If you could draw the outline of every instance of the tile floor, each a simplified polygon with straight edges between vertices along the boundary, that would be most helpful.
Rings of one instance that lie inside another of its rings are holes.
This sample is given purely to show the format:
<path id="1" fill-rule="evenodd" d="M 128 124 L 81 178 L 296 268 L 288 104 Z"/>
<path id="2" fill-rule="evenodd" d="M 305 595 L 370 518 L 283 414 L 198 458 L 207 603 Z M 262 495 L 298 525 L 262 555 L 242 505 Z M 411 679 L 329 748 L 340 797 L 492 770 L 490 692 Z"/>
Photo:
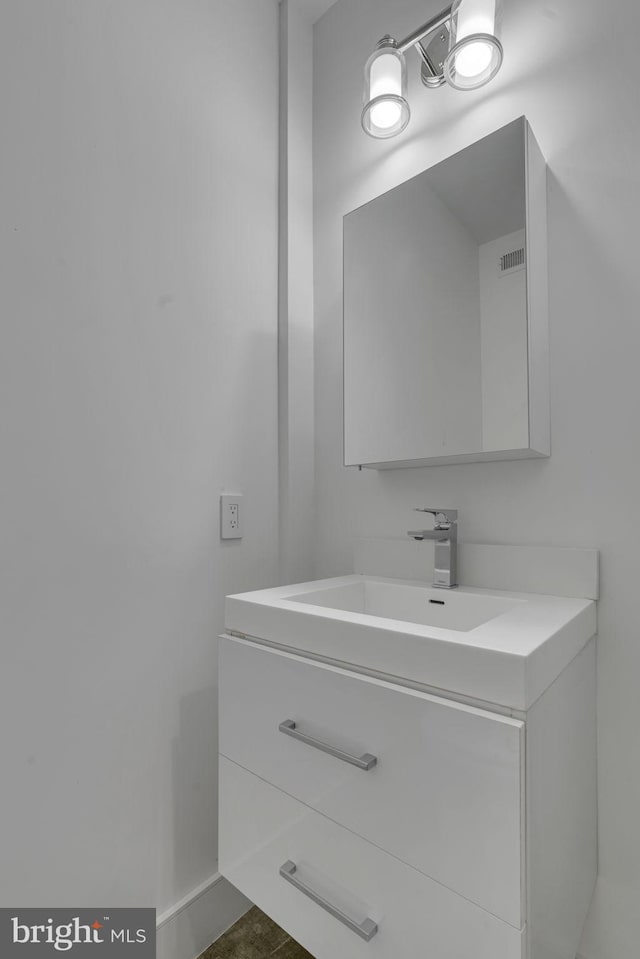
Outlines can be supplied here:
<path id="1" fill-rule="evenodd" d="M 201 955 L 199 959 L 314 959 L 311 955 L 293 940 L 268 917 L 256 907 L 252 907 L 239 921 Z"/>

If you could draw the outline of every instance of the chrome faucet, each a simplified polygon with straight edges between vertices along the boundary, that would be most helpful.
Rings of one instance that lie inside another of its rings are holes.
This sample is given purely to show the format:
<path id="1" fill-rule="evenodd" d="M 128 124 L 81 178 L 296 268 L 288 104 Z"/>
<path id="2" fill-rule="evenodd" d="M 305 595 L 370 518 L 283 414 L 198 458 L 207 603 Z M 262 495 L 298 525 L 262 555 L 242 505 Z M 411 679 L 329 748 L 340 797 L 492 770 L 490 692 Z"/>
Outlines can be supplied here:
<path id="1" fill-rule="evenodd" d="M 433 514 L 435 521 L 435 527 L 429 530 L 408 531 L 408 535 L 417 541 L 428 540 L 435 540 L 435 557 L 433 586 L 437 588 L 455 588 L 457 584 L 457 521 L 458 511 L 451 509 L 438 509 L 416 508 L 415 511 Z"/>

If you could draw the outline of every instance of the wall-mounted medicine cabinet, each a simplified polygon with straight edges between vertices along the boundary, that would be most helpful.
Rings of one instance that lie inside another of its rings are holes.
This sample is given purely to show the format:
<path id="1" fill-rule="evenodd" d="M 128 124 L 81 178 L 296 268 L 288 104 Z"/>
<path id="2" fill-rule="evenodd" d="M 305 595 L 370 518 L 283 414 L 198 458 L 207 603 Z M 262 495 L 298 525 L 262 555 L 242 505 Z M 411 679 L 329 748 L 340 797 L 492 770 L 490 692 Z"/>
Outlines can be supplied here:
<path id="1" fill-rule="evenodd" d="M 548 366 L 546 164 L 528 123 L 523 116 L 345 216 L 344 225 L 344 465 L 389 468 L 547 456 L 550 452 Z"/>

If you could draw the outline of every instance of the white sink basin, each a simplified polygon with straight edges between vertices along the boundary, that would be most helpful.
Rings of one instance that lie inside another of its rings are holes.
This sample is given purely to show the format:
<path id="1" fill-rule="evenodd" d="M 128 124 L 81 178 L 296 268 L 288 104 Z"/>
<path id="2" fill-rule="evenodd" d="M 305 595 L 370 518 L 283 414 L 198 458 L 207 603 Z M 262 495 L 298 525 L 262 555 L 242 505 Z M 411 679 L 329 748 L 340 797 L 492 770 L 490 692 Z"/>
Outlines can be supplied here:
<path id="1" fill-rule="evenodd" d="M 511 710 L 527 710 L 596 633 L 596 607 L 592 600 L 464 587 L 451 590 L 436 589 L 418 582 L 370 576 L 354 575 L 257 591 L 226 597 L 225 623 L 228 633 L 284 650 L 420 688 L 456 693 Z"/>
<path id="2" fill-rule="evenodd" d="M 507 612 L 525 601 L 488 594 L 471 593 L 456 589 L 448 590 L 364 578 L 359 582 L 330 587 L 296 595 L 295 602 L 337 610 L 348 611 L 388 619 L 459 631 L 469 631 Z"/>

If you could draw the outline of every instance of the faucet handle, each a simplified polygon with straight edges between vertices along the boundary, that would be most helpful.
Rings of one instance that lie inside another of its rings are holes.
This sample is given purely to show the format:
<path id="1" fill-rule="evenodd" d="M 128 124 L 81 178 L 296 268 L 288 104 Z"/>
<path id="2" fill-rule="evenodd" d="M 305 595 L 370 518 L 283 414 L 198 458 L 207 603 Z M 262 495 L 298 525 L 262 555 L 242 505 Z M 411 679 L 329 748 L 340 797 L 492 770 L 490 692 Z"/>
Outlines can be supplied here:
<path id="1" fill-rule="evenodd" d="M 437 509 L 423 508 L 417 507 L 413 511 L 428 513 L 434 515 L 436 528 L 448 527 L 456 523 L 457 523 L 458 511 L 455 509 Z"/>

